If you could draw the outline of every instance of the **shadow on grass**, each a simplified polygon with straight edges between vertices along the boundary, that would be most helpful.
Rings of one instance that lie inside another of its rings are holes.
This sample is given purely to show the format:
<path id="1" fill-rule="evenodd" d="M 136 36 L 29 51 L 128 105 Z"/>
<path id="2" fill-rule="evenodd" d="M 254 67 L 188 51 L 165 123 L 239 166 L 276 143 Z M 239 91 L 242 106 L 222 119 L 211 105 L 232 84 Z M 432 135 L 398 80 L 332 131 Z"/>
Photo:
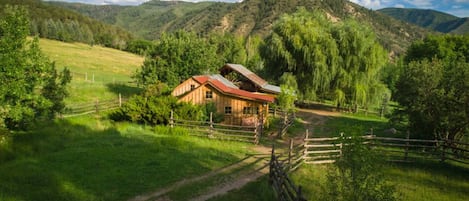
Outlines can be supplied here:
<path id="1" fill-rule="evenodd" d="M 418 161 L 411 163 L 398 163 L 391 166 L 399 171 L 392 171 L 391 176 L 398 179 L 399 183 L 411 183 L 409 185 L 417 189 L 437 189 L 448 196 L 455 199 L 462 196 L 466 197 L 469 193 L 467 190 L 469 185 L 469 166 L 463 166 L 445 162 L 431 161 Z"/>
<path id="2" fill-rule="evenodd" d="M 124 83 L 109 83 L 105 85 L 109 90 L 117 95 L 120 94 L 124 97 L 129 97 L 133 95 L 141 93 L 144 90 L 136 86 L 132 86 L 128 84 Z"/>
<path id="3" fill-rule="evenodd" d="M 99 200 L 126 200 L 133 197 L 168 185 L 183 178 L 198 175 L 209 171 L 216 166 L 220 166 L 238 159 L 237 157 L 229 153 L 224 152 L 202 143 L 193 143 L 184 136 L 159 135 L 146 130 L 129 128 L 123 131 L 114 128 L 94 129 L 84 125 L 78 125 L 66 119 L 46 126 L 33 132 L 13 136 L 11 147 L 11 155 L 0 161 L 0 200 Z"/>

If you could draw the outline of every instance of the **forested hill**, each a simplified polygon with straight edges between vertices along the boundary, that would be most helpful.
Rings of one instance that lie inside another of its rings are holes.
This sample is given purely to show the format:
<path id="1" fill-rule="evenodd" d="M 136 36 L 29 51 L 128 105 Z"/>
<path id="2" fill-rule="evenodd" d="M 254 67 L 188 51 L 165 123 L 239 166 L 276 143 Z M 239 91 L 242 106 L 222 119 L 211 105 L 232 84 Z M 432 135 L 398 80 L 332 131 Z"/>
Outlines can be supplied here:
<path id="1" fill-rule="evenodd" d="M 81 42 L 89 44 L 98 44 L 119 49 L 125 48 L 127 42 L 133 38 L 131 33 L 119 27 L 106 24 L 71 10 L 47 4 L 39 0 L 0 0 L 0 17 L 4 15 L 4 7 L 7 5 L 18 5 L 23 6 L 28 10 L 30 17 L 30 29 L 32 35 L 39 35 L 40 37 L 58 40 L 66 42 Z"/>
<path id="2" fill-rule="evenodd" d="M 418 9 L 396 8 L 386 8 L 378 10 L 380 12 L 400 20 L 414 24 L 425 28 L 429 28 L 436 31 L 445 33 L 464 34 L 469 33 L 469 17 L 461 18 L 457 17 L 449 14 L 437 11 L 428 9 Z"/>
<path id="3" fill-rule="evenodd" d="M 292 13 L 300 7 L 304 7 L 309 10 L 321 10 L 327 13 L 331 20 L 340 20 L 350 17 L 355 17 L 360 21 L 371 25 L 377 34 L 382 44 L 389 50 L 400 53 L 406 48 L 411 41 L 423 37 L 428 31 L 422 28 L 404 23 L 388 16 L 365 8 L 345 0 L 329 0 L 325 1 L 317 0 L 245 0 L 239 3 L 203 2 L 197 3 L 152 0 L 139 6 L 126 7 L 118 6 L 95 6 L 79 4 L 52 3 L 72 9 L 100 20 L 120 26 L 147 39 L 157 39 L 164 32 L 169 32 L 180 29 L 191 30 L 201 34 L 213 31 L 229 32 L 244 36 L 255 34 L 264 35 L 268 34 L 275 20 L 285 13 Z"/>

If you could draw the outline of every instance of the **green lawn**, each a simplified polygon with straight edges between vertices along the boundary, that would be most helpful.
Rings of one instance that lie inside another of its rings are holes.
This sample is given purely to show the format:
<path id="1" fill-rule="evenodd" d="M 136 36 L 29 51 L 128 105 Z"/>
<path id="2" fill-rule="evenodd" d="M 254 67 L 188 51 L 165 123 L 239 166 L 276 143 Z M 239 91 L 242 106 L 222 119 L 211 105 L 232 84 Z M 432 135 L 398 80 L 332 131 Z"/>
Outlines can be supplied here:
<path id="1" fill-rule="evenodd" d="M 83 116 L 58 121 L 34 132 L 19 134 L 12 138 L 5 154 L 0 159 L 0 200 L 113 200 L 126 200 L 137 195 L 163 187 L 181 179 L 196 176 L 221 167 L 243 158 L 253 145 L 242 143 L 211 140 L 202 138 L 186 136 L 187 131 L 178 129 L 171 131 L 166 127 L 151 128 L 124 123 L 115 124 L 96 116 Z"/>
<path id="2" fill-rule="evenodd" d="M 57 41 L 45 39 L 40 39 L 39 43 L 42 50 L 51 60 L 56 62 L 56 67 L 59 69 L 66 67 L 71 70 L 73 79 L 69 89 L 71 95 L 66 101 L 68 105 L 75 104 L 95 102 L 97 99 L 102 100 L 117 99 L 119 93 L 127 96 L 140 90 L 136 88 L 120 84 L 132 81 L 131 76 L 143 63 L 144 57 L 114 49 L 97 46 L 90 46 L 86 44 L 76 43 L 65 43 Z"/>

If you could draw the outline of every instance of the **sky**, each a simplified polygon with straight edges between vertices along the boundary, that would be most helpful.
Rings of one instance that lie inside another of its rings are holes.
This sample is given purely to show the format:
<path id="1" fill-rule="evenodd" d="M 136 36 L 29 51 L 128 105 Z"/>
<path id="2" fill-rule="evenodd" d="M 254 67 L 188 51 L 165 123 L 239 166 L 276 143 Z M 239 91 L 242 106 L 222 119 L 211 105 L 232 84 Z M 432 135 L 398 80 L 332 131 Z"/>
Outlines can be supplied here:
<path id="1" fill-rule="evenodd" d="M 371 9 L 376 10 L 382 8 L 390 7 L 409 8 L 431 9 L 440 11 L 454 15 L 460 17 L 469 17 L 469 0 L 350 0 L 350 1 Z M 107 4 L 130 5 L 138 5 L 149 0 L 53 0 L 55 1 L 78 2 L 82 3 L 102 5 Z M 210 0 L 213 1 L 236 2 L 241 0 Z M 203 0 L 184 0 L 186 1 L 197 2 Z"/>

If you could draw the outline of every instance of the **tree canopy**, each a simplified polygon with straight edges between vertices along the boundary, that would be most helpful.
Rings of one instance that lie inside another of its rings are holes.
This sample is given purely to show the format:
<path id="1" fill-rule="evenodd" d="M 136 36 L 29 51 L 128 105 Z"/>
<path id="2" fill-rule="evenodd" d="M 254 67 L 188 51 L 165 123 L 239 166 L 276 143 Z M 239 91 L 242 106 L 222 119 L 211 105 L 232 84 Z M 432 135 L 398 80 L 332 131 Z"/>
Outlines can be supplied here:
<path id="1" fill-rule="evenodd" d="M 71 81 L 70 72 L 66 69 L 61 73 L 57 73 L 53 62 L 43 55 L 39 47 L 37 37 L 32 42 L 27 39 L 29 32 L 29 20 L 26 10 L 21 7 L 16 7 L 6 6 L 4 11 L 5 17 L 0 19 L 0 81 L 3 85 L 0 89 L 0 126 L 12 129 L 25 129 L 37 119 L 54 117 L 56 113 L 64 109 L 63 99 L 67 96 L 65 85 Z"/>
<path id="2" fill-rule="evenodd" d="M 266 62 L 266 72 L 276 80 L 285 72 L 291 73 L 297 79 L 300 96 L 304 99 L 313 100 L 320 100 L 329 99 L 337 102 L 365 106 L 375 103 L 382 98 L 383 92 L 387 93 L 386 87 L 379 81 L 379 71 L 387 60 L 387 55 L 383 48 L 379 45 L 374 34 L 369 27 L 360 24 L 351 18 L 341 22 L 333 23 L 321 12 L 307 12 L 304 8 L 291 15 L 284 15 L 274 25 L 272 34 L 267 39 L 261 50 L 262 55 Z"/>
<path id="3" fill-rule="evenodd" d="M 422 41 L 418 41 L 410 46 L 400 68 L 402 72 L 397 82 L 396 87 L 395 99 L 402 107 L 395 114 L 396 119 L 408 119 L 408 124 L 410 131 L 420 137 L 425 138 L 435 138 L 460 139 L 463 135 L 469 131 L 469 60 L 467 55 L 469 55 L 469 36 L 457 36 L 445 35 L 443 36 L 430 36 Z"/>

